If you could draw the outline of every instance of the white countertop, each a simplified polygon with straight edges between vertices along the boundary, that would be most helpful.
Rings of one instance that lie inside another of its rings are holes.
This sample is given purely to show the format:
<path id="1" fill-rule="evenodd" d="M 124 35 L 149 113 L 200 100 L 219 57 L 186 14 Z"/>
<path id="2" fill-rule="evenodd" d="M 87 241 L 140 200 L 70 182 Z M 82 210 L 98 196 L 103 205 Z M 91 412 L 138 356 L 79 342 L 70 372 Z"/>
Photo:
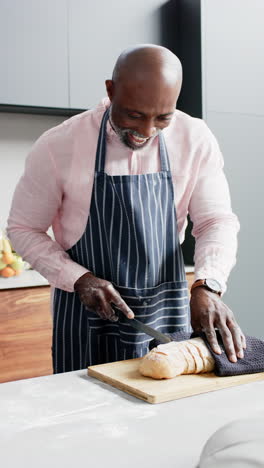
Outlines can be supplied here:
<path id="1" fill-rule="evenodd" d="M 0 278 L 0 289 L 11 289 L 16 288 L 33 287 L 38 286 L 49 285 L 48 280 L 41 275 L 35 270 L 27 270 L 22 272 L 19 276 L 15 276 L 10 278 Z M 185 269 L 186 273 L 194 272 L 194 266 L 185 265 Z"/>
<path id="2" fill-rule="evenodd" d="M 193 468 L 197 465 L 202 448 L 209 436 L 221 426 L 233 420 L 264 410 L 264 381 L 247 384 L 240 386 L 156 405 L 149 404 L 87 376 L 86 370 L 0 384 L 0 442 L 1 464 L 6 468 L 26 467 L 31 468 L 66 468 L 94 466 L 98 468 L 162 468 Z"/>
<path id="3" fill-rule="evenodd" d="M 38 286 L 49 285 L 49 284 L 48 280 L 38 273 L 37 271 L 33 270 L 24 270 L 20 275 L 11 277 L 9 278 L 1 278 L 0 276 L 0 290 L 3 289 L 11 289 L 16 288 L 33 287 Z"/>
<path id="4" fill-rule="evenodd" d="M 194 271 L 194 265 L 185 265 L 185 272 L 188 273 L 193 273 Z"/>

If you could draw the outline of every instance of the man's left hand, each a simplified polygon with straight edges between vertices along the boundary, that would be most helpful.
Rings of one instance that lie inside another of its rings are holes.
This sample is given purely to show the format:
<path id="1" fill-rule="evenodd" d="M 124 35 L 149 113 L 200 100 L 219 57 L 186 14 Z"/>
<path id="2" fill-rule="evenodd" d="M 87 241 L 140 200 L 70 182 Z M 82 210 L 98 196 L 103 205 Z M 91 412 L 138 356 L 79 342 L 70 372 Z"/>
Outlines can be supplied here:
<path id="1" fill-rule="evenodd" d="M 220 332 L 228 359 L 232 362 L 236 362 L 237 358 L 243 358 L 244 354 L 243 349 L 246 349 L 246 340 L 244 335 L 234 317 L 233 313 L 217 294 L 210 291 L 203 287 L 198 287 L 192 290 L 190 303 L 191 313 L 191 323 L 193 330 L 199 332 L 203 331 L 206 335 L 207 339 L 215 353 L 222 354 L 217 339 L 215 329 L 217 328 Z"/>

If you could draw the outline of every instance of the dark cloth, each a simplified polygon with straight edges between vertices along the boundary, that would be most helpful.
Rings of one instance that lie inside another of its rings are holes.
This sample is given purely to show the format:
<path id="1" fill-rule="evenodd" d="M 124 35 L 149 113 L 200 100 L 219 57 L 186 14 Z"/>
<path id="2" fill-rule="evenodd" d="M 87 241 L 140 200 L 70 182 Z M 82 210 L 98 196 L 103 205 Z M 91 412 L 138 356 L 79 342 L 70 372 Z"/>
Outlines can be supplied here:
<path id="1" fill-rule="evenodd" d="M 217 331 L 217 335 L 218 343 L 221 349 L 222 353 L 221 355 L 216 354 L 212 349 L 206 337 L 205 333 L 187 333 L 183 329 L 172 334 L 167 334 L 175 341 L 182 341 L 197 337 L 201 337 L 211 353 L 215 361 L 215 366 L 214 373 L 218 376 L 230 376 L 255 373 L 264 372 L 264 341 L 254 337 L 246 336 L 246 341 L 247 347 L 244 351 L 244 358 L 238 359 L 236 363 L 230 362 L 225 351 L 220 333 Z M 161 343 L 156 340 L 152 340 L 150 344 L 150 349 L 152 349 Z"/>

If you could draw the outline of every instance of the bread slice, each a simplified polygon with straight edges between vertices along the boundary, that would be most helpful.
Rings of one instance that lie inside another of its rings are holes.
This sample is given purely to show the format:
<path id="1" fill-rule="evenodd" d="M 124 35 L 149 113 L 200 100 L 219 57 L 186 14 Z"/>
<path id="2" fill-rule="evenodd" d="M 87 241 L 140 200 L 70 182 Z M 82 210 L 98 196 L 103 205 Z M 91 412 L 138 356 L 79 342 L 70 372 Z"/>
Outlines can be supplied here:
<path id="1" fill-rule="evenodd" d="M 203 361 L 203 370 L 200 372 L 209 372 L 213 370 L 214 366 L 214 359 L 211 353 L 210 352 L 202 339 L 198 337 L 191 340 L 193 345 L 196 346 L 197 349 Z"/>
<path id="2" fill-rule="evenodd" d="M 194 373 L 198 373 L 202 372 L 204 364 L 199 352 L 198 351 L 196 347 L 192 344 L 191 340 L 187 340 L 185 343 L 186 348 L 187 348 L 193 357 L 195 364 L 195 368 Z"/>

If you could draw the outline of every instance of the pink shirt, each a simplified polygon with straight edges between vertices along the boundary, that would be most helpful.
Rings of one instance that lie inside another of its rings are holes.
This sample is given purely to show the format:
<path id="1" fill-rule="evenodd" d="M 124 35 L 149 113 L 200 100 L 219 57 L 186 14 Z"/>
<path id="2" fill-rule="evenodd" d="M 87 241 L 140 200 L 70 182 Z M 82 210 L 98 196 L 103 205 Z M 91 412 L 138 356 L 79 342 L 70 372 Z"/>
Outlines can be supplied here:
<path id="1" fill-rule="evenodd" d="M 47 131 L 36 141 L 26 161 L 25 170 L 16 188 L 8 221 L 8 234 L 15 249 L 55 287 L 71 292 L 74 290 L 74 282 L 88 270 L 71 260 L 65 251 L 74 245 L 81 237 L 85 229 L 89 213 L 93 185 L 96 148 L 100 123 L 104 112 L 110 103 L 106 97 L 95 109 L 84 112 Z M 171 122 L 163 132 L 169 156 L 174 188 L 174 192 L 180 238 L 182 244 L 187 221 L 186 219 L 188 211 L 194 224 L 193 233 L 196 239 L 195 258 L 195 278 L 213 278 L 219 281 L 225 289 L 228 276 L 236 261 L 238 222 L 237 218 L 232 212 L 228 186 L 223 170 L 223 158 L 215 138 L 202 120 L 194 118 L 176 109 Z M 160 170 L 160 163 L 157 137 L 143 150 L 134 151 L 124 146 L 107 122 L 107 147 L 105 172 L 112 175 L 138 174 L 156 172 Z M 51 225 L 53 229 L 55 241 L 45 234 Z"/>

